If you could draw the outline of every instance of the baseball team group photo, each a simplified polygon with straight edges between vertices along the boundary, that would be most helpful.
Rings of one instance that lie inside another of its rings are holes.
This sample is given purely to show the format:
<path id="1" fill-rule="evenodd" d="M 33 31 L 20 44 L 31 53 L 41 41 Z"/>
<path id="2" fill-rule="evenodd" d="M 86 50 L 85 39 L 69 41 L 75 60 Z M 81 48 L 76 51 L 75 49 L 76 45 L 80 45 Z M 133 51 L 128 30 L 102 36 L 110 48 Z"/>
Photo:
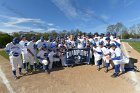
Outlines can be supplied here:
<path id="1" fill-rule="evenodd" d="M 104 1 L 100 0 L 55 0 L 39 1 L 27 0 L 29 1 L 19 0 L 8 1 L 1 0 L 0 3 L 0 93 L 87 93 L 140 93 L 140 23 L 139 0 L 108 0 Z"/>

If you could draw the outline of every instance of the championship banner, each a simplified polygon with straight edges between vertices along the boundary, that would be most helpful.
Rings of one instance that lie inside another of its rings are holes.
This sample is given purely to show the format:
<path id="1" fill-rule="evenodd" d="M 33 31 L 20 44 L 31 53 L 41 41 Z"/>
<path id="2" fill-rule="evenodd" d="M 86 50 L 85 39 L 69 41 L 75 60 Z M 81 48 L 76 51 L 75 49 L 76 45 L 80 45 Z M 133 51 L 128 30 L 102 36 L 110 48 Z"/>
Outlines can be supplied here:
<path id="1" fill-rule="evenodd" d="M 90 62 L 90 48 L 76 49 L 78 48 L 72 48 L 70 49 L 66 49 L 66 58 L 65 56 L 66 60 L 65 58 L 66 61 L 65 61 L 67 65 L 80 64 L 84 63 L 89 64 Z"/>

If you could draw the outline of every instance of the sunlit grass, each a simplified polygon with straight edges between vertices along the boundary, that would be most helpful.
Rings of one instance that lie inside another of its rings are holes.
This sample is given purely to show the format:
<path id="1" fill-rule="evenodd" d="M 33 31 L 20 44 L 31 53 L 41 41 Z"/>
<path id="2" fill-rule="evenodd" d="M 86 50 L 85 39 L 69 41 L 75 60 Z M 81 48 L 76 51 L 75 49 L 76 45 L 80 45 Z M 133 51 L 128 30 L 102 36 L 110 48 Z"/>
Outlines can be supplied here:
<path id="1" fill-rule="evenodd" d="M 1 50 L 0 53 L 0 55 L 7 59 L 9 59 L 8 53 L 7 55 L 6 52 L 3 50 Z"/>
<path id="2" fill-rule="evenodd" d="M 140 53 L 140 42 L 138 41 L 130 41 L 128 42 L 130 45 L 131 46 Z"/>

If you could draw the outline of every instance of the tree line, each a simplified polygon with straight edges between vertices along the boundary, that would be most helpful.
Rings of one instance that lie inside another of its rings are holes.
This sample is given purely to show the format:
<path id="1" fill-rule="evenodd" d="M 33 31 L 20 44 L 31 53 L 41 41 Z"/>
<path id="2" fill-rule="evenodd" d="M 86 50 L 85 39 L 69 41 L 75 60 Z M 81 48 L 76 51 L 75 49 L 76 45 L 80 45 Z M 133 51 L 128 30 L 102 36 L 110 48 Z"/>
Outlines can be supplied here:
<path id="1" fill-rule="evenodd" d="M 140 38 L 140 24 L 133 25 L 132 27 L 127 28 L 123 23 L 119 22 L 115 24 L 108 25 L 105 32 L 104 31 L 104 35 L 106 32 L 111 32 L 109 33 L 116 32 L 118 37 L 119 35 L 121 39 L 137 38 Z M 28 40 L 30 40 L 31 35 L 32 36 L 36 36 L 37 39 L 41 38 L 40 37 L 40 36 L 44 36 L 47 40 L 49 36 L 54 36 L 52 37 L 61 36 L 73 34 L 79 34 L 77 33 L 85 34 L 86 36 L 87 32 L 84 32 L 78 29 L 74 30 L 68 31 L 66 30 L 60 31 L 58 32 L 54 30 L 53 31 L 41 33 L 39 32 L 34 33 L 34 31 L 30 31 L 30 33 L 27 33 L 25 34 Z M 19 36 L 23 33 L 17 32 L 15 32 L 11 35 L 10 35 L 7 33 L 0 32 L 0 48 L 4 48 L 6 44 L 12 41 L 13 37 L 21 37 Z M 92 32 L 89 33 L 93 34 Z"/>
<path id="2" fill-rule="evenodd" d="M 86 32 L 83 32 L 78 29 L 69 31 L 65 30 L 61 31 L 58 32 L 54 30 L 49 32 L 45 32 L 43 33 L 37 32 L 35 33 L 34 31 L 26 32 L 21 32 L 23 33 L 19 32 L 15 32 L 10 35 L 7 33 L 0 32 L 0 48 L 4 48 L 5 47 L 7 43 L 11 42 L 14 37 L 20 37 L 21 34 L 24 34 L 26 36 L 27 40 L 31 40 L 29 39 L 33 36 L 36 36 L 37 41 L 40 37 L 40 36 L 44 36 L 48 41 L 49 36 L 53 36 L 55 38 L 57 36 L 61 36 L 73 34 L 79 34 L 77 33 L 85 34 L 86 36 Z"/>
<path id="3" fill-rule="evenodd" d="M 136 38 L 140 38 L 140 24 L 136 24 L 130 27 L 129 28 L 124 25 L 123 23 L 119 22 L 115 24 L 108 25 L 106 31 L 108 32 L 112 32 L 110 33 L 115 32 L 116 32 L 118 36 L 119 36 L 123 39 Z"/>

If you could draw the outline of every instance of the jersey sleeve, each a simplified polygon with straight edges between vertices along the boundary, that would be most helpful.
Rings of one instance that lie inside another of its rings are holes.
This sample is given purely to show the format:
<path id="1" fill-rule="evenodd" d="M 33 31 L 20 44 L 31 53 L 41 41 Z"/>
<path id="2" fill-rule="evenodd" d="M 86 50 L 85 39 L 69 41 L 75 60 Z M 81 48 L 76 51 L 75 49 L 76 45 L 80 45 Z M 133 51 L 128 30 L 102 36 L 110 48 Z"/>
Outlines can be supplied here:
<path id="1" fill-rule="evenodd" d="M 41 57 L 41 51 L 39 51 L 37 55 L 37 57 Z"/>
<path id="2" fill-rule="evenodd" d="M 11 43 L 8 43 L 5 48 L 6 53 L 9 54 L 10 53 L 10 49 Z"/>
<path id="3" fill-rule="evenodd" d="M 31 47 L 31 43 L 29 41 L 27 44 L 27 49 L 30 49 Z"/>
<path id="4" fill-rule="evenodd" d="M 121 51 L 118 47 L 115 51 L 115 53 L 117 57 L 121 56 Z"/>

